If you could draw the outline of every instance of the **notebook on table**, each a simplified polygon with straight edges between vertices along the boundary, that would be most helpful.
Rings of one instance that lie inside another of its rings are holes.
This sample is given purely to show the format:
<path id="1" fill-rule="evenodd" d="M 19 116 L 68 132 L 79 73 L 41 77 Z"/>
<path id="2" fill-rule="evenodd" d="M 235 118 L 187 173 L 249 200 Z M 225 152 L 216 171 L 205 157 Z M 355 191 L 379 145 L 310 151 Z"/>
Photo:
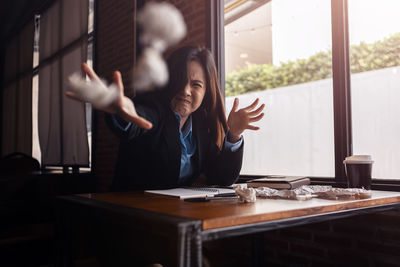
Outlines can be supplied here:
<path id="1" fill-rule="evenodd" d="M 176 188 L 161 190 L 145 190 L 146 193 L 165 195 L 169 196 L 178 197 L 181 199 L 192 198 L 213 197 L 214 195 L 221 194 L 232 193 L 236 192 L 232 189 L 226 188 L 208 188 L 210 187 L 205 188 L 199 187 L 200 188 L 194 187 L 184 187 L 182 188 Z"/>
<path id="2" fill-rule="evenodd" d="M 294 189 L 299 187 L 303 185 L 309 185 L 310 183 L 310 179 L 306 177 L 302 176 L 273 176 L 267 177 L 269 176 L 261 178 L 260 178 L 247 181 L 247 186 L 250 187 L 267 187 L 275 189 Z"/>

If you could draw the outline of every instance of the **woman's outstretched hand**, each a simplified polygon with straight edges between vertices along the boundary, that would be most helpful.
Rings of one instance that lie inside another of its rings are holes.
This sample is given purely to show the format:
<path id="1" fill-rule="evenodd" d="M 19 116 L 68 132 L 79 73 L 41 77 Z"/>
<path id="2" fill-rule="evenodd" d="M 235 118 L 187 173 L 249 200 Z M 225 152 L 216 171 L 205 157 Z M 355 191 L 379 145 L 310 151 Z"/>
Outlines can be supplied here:
<path id="1" fill-rule="evenodd" d="M 264 103 L 257 108 L 256 108 L 258 104 L 259 100 L 258 98 L 251 104 L 248 106 L 238 110 L 239 103 L 239 99 L 235 98 L 233 105 L 228 117 L 228 124 L 229 130 L 228 141 L 233 143 L 238 141 L 241 135 L 246 129 L 255 130 L 259 130 L 259 127 L 251 125 L 250 123 L 256 122 L 262 119 L 265 113 L 261 113 L 265 106 Z"/>
<path id="2" fill-rule="evenodd" d="M 113 75 L 113 81 L 118 91 L 118 95 L 113 102 L 107 105 L 97 108 L 106 112 L 118 115 L 126 121 L 133 123 L 140 127 L 144 129 L 151 129 L 152 125 L 149 121 L 138 115 L 135 108 L 133 102 L 129 98 L 124 95 L 124 88 L 120 71 L 115 71 Z M 87 74 L 91 81 L 99 83 L 103 83 L 96 73 L 86 63 L 82 63 L 81 67 L 83 71 Z M 67 91 L 66 94 L 69 97 L 77 100 L 82 102 L 82 97 L 71 91 Z M 107 86 L 103 84 L 105 87 Z"/>

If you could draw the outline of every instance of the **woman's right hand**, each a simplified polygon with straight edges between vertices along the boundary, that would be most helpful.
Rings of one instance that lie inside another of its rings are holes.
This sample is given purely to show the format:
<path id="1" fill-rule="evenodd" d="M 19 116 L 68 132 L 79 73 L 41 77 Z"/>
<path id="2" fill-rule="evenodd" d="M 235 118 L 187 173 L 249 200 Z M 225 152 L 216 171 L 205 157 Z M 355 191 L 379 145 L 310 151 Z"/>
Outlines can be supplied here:
<path id="1" fill-rule="evenodd" d="M 147 120 L 137 114 L 136 110 L 133 103 L 129 98 L 124 95 L 124 88 L 120 71 L 115 71 L 113 75 L 113 83 L 117 86 L 118 90 L 118 98 L 109 105 L 101 108 L 101 110 L 109 113 L 116 114 L 126 121 L 135 124 L 139 127 L 147 130 L 152 128 L 152 124 Z M 86 63 L 82 63 L 81 68 L 88 76 L 92 81 L 96 81 L 101 82 L 101 80 L 95 72 Z M 76 99 L 73 94 L 67 92 L 67 96 L 71 97 Z"/>

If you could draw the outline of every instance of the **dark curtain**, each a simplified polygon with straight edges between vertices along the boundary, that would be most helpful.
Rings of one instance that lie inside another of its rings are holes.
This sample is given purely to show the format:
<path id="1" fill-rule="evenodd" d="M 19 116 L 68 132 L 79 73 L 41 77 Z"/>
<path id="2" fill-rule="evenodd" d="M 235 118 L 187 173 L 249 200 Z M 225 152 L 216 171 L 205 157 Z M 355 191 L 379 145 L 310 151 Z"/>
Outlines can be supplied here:
<path id="1" fill-rule="evenodd" d="M 80 71 L 80 63 L 86 61 L 88 32 L 88 0 L 58 0 L 41 17 L 40 29 L 39 89 L 39 99 L 38 122 L 40 146 L 42 155 L 42 165 L 72 166 L 70 165 L 89 166 L 89 152 L 85 116 L 85 104 L 69 99 L 64 95 L 67 88 L 67 78 L 74 72 Z"/>
<path id="2" fill-rule="evenodd" d="M 32 155 L 32 82 L 33 60 L 33 51 L 34 23 L 32 19 L 32 22 L 23 28 L 24 29 L 7 44 L 6 49 L 4 80 L 5 87 L 3 93 L 3 113 L 2 156 L 17 152 L 21 152 L 28 155 Z"/>

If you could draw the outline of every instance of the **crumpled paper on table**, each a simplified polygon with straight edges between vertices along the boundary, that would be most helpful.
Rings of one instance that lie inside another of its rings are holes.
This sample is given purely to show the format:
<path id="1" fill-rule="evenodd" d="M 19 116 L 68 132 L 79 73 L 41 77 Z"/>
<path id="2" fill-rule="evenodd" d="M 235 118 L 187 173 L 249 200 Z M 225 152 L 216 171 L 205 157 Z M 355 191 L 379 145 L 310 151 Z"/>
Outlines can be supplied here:
<path id="1" fill-rule="evenodd" d="M 256 189 L 252 188 L 247 188 L 247 184 L 237 184 L 233 186 L 234 189 L 236 194 L 239 196 L 239 201 L 246 203 L 256 202 Z"/>
<path id="2" fill-rule="evenodd" d="M 330 186 L 319 186 L 315 185 L 313 186 L 308 186 L 310 190 L 314 190 L 313 194 L 314 194 L 319 198 L 335 200 L 349 200 L 362 199 L 366 199 L 371 197 L 371 191 L 363 188 L 334 188 Z M 302 187 L 298 188 L 301 190 Z"/>
<path id="3" fill-rule="evenodd" d="M 314 185 L 304 185 L 298 188 L 291 190 L 286 189 L 282 190 L 279 190 L 266 187 L 260 187 L 253 190 L 248 190 L 253 188 L 247 188 L 247 184 L 239 184 L 234 187 L 236 193 L 239 197 L 242 202 L 255 202 L 257 197 L 265 198 L 278 199 L 307 200 L 314 198 L 319 198 L 333 200 L 344 200 L 365 199 L 371 197 L 371 191 L 363 188 L 333 188 L 332 186 Z"/>
<path id="4" fill-rule="evenodd" d="M 286 199 L 303 200 L 307 200 L 312 198 L 313 197 L 312 193 L 307 191 L 303 191 L 287 190 L 288 189 L 280 190 L 274 189 L 266 187 L 258 187 L 260 188 L 256 188 L 256 191 L 257 197 L 267 198 L 278 199 Z"/>

